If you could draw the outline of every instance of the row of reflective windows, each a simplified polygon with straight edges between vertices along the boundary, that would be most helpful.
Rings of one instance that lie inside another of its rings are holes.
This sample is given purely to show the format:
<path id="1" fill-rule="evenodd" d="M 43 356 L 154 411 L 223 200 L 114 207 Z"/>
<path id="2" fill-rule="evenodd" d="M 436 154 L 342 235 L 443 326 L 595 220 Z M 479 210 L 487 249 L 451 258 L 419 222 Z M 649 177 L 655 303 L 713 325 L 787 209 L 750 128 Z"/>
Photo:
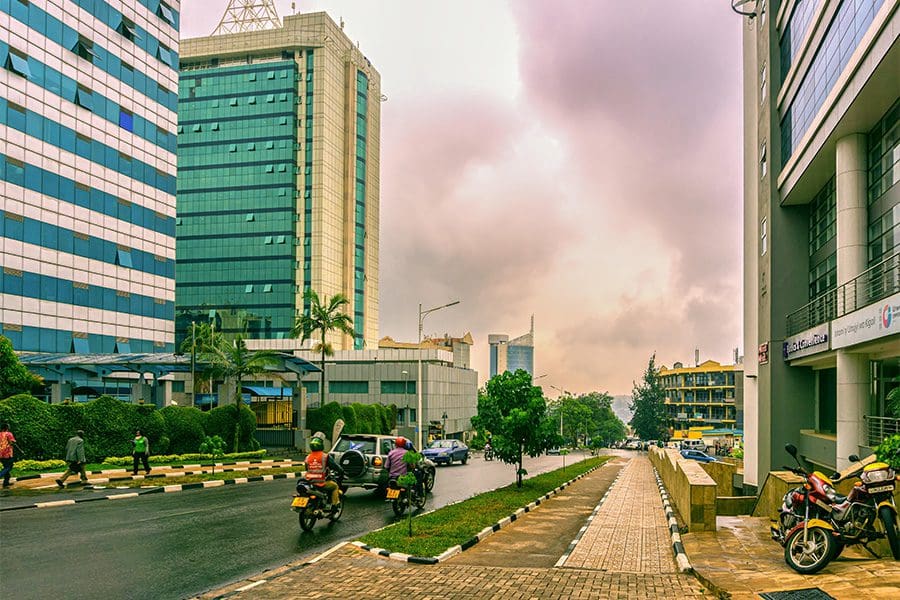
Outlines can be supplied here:
<path id="1" fill-rule="evenodd" d="M 787 20 L 780 41 L 781 77 L 781 81 L 783 82 L 796 56 L 809 28 L 813 14 L 821 0 L 796 0 L 790 16 Z"/>
<path id="2" fill-rule="evenodd" d="M 135 71 L 133 66 L 81 34 L 76 30 L 29 3 L 28 10 L 24 16 L 10 10 L 11 7 L 22 6 L 20 0 L 0 0 L 0 11 L 9 14 L 31 28 L 95 65 L 113 77 L 125 83 L 137 91 L 172 111 L 177 113 L 177 94 L 168 90 L 158 81 L 141 72 Z M 174 51 L 157 42 L 156 51 L 152 55 L 171 68 L 177 71 L 178 66 L 177 55 Z M 29 13 L 35 8 L 43 17 L 33 17 Z M 30 23 L 32 18 L 36 18 L 34 24 Z"/>
<path id="3" fill-rule="evenodd" d="M 884 0 L 844 0 L 836 12 L 814 57 L 781 121 L 782 165 L 786 164 L 800 140 L 806 132 L 866 31 Z"/>
<path id="4" fill-rule="evenodd" d="M 175 352 L 174 343 L 155 342 L 151 340 L 130 339 L 126 340 L 117 337 L 27 326 L 17 326 L 6 324 L 0 324 L 0 334 L 10 339 L 14 348 L 23 351 L 58 353 L 77 353 L 81 354 L 102 353 L 106 354 L 119 353 L 146 353 Z"/>
<path id="5" fill-rule="evenodd" d="M 140 205 L 74 181 L 54 173 L 0 154 L 0 181 L 5 181 L 58 200 L 76 205 L 171 237 L 175 236 L 175 219 L 144 207 Z"/>
<path id="6" fill-rule="evenodd" d="M 110 122 L 170 152 L 175 153 L 177 143 L 175 133 L 169 132 L 141 116 L 108 99 L 99 93 L 94 91 L 31 57 L 27 57 L 15 50 L 11 52 L 8 45 L 0 40 L 0 62 L 5 68 L 26 78 L 45 89 L 76 105 L 83 107 Z"/>
<path id="7" fill-rule="evenodd" d="M 175 262 L 171 259 L 118 244 L 33 219 L 14 214 L 7 211 L 0 220 L 0 237 L 3 237 L 57 251 L 128 268 L 170 279 L 175 278 Z"/>
<path id="8" fill-rule="evenodd" d="M 0 97 L 0 123 L 7 125 L 21 132 L 114 171 L 125 175 L 174 196 L 176 189 L 176 178 L 150 165 L 79 133 L 61 124 L 46 118 L 30 110 L 22 111 L 19 106 Z"/>
<path id="9" fill-rule="evenodd" d="M 166 320 L 174 320 L 174 302 L 137 294 L 128 293 L 109 288 L 61 279 L 45 275 L 4 268 L 0 272 L 0 293 L 74 305 Z"/>

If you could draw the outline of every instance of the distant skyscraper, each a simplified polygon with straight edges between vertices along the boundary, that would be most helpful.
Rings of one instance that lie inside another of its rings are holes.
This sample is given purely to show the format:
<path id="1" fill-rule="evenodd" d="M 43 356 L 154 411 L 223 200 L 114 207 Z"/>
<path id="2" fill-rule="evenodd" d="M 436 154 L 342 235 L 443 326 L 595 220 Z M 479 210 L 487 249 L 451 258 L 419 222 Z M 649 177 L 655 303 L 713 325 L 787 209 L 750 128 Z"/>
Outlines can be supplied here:
<path id="1" fill-rule="evenodd" d="M 292 348 L 300 342 L 288 338 L 295 319 L 304 309 L 304 291 L 311 288 L 321 297 L 343 293 L 349 300 L 356 337 L 333 333 L 328 339 L 337 351 L 378 347 L 378 309 L 380 74 L 325 12 L 286 16 L 283 27 L 183 40 L 179 90 L 178 213 L 177 331 L 180 339 L 193 321 L 212 319 L 221 331 L 260 340 L 255 347 Z"/>
<path id="2" fill-rule="evenodd" d="M 174 345 L 176 142 L 179 20 L 179 1 L 102 2 L 93 0 L 37 1 L 12 0 L 0 3 L 0 265 L 0 333 L 11 339 L 15 350 L 92 353 L 173 351 Z"/>
<path id="3" fill-rule="evenodd" d="M 490 377 L 506 371 L 514 372 L 519 369 L 523 369 L 533 376 L 534 372 L 534 319 L 532 315 L 531 324 L 531 330 L 526 334 L 510 340 L 508 335 L 502 334 L 489 334 L 490 358 Z"/>

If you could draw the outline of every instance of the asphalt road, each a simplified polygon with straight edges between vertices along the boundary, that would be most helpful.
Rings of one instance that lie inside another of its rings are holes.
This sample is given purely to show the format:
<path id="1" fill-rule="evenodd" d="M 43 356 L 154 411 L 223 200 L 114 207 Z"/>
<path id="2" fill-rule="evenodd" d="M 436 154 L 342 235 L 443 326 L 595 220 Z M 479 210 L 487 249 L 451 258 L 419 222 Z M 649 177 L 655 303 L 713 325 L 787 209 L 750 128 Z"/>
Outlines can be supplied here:
<path id="1" fill-rule="evenodd" d="M 280 480 L 167 494 L 153 494 L 125 500 L 82 503 L 70 506 L 0 513 L 3 556 L 0 560 L 0 578 L 6 598 L 186 598 L 326 549 L 338 542 L 354 538 L 395 521 L 390 506 L 366 490 L 352 490 L 346 495 L 343 517 L 337 524 L 319 521 L 313 531 L 305 534 L 299 528 L 297 515 L 288 509 L 296 480 Z M 435 487 L 425 510 L 436 508 L 515 481 L 515 467 L 474 457 L 467 464 L 438 467 Z M 532 475 L 583 459 L 580 455 L 527 458 L 525 467 Z"/>

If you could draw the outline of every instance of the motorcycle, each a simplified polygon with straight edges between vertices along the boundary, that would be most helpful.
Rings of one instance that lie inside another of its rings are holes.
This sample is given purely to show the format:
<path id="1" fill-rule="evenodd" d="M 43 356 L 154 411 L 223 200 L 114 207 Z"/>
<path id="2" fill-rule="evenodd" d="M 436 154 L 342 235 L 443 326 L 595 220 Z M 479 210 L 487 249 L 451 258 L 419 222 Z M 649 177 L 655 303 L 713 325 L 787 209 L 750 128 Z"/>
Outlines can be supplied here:
<path id="1" fill-rule="evenodd" d="M 486 444 L 484 448 L 484 460 L 488 461 L 492 461 L 494 458 L 494 453 L 493 449 L 490 444 Z"/>
<path id="2" fill-rule="evenodd" d="M 894 558 L 900 560 L 900 541 L 897 529 L 897 510 L 892 499 L 897 475 L 887 463 L 877 462 L 866 465 L 859 473 L 860 480 L 847 496 L 839 495 L 832 485 L 841 477 L 837 472 L 830 478 L 819 472 L 808 472 L 799 461 L 796 447 L 788 443 L 784 448 L 795 460 L 800 468 L 782 467 L 806 479 L 804 485 L 790 490 L 785 494 L 777 522 L 771 526 L 771 537 L 783 546 L 786 563 L 797 572 L 807 574 L 818 572 L 839 555 L 846 546 L 860 544 L 874 557 L 879 558 L 867 545 L 872 541 L 887 537 Z M 876 519 L 881 521 L 884 532 L 875 530 Z M 855 454 L 848 458 L 855 463 L 860 460 Z"/>
<path id="3" fill-rule="evenodd" d="M 398 517 L 402 516 L 406 511 L 412 505 L 419 509 L 424 508 L 426 501 L 426 494 L 421 483 L 422 479 L 422 475 L 417 470 L 416 475 L 418 483 L 414 485 L 409 489 L 405 486 L 400 484 L 396 479 L 391 479 L 386 490 L 386 501 L 391 503 L 394 514 Z"/>
<path id="4" fill-rule="evenodd" d="M 330 501 L 330 492 L 326 492 L 317 487 L 311 482 L 304 478 L 300 478 L 296 485 L 296 492 L 291 503 L 291 510 L 298 513 L 300 527 L 307 532 L 312 530 L 317 520 L 326 518 L 333 522 L 339 521 L 343 511 L 343 502 L 333 506 Z M 342 496 L 345 489 L 343 485 L 343 476 L 331 471 L 327 479 L 337 482 Z"/>

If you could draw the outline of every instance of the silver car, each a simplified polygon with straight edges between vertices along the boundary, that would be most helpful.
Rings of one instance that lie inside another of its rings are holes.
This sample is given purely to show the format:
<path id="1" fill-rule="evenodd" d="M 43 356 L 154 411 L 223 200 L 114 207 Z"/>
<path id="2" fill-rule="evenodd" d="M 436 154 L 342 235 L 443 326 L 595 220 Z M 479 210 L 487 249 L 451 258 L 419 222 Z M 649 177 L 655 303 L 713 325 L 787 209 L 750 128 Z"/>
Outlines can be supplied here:
<path id="1" fill-rule="evenodd" d="M 388 472 L 382 468 L 388 454 L 396 445 L 396 436 L 373 434 L 342 434 L 336 441 L 330 452 L 345 471 L 344 488 L 361 487 L 365 489 L 373 489 L 383 492 L 388 485 Z M 424 459 L 425 483 L 426 491 L 431 491 L 434 487 L 436 467 L 432 461 Z"/>

